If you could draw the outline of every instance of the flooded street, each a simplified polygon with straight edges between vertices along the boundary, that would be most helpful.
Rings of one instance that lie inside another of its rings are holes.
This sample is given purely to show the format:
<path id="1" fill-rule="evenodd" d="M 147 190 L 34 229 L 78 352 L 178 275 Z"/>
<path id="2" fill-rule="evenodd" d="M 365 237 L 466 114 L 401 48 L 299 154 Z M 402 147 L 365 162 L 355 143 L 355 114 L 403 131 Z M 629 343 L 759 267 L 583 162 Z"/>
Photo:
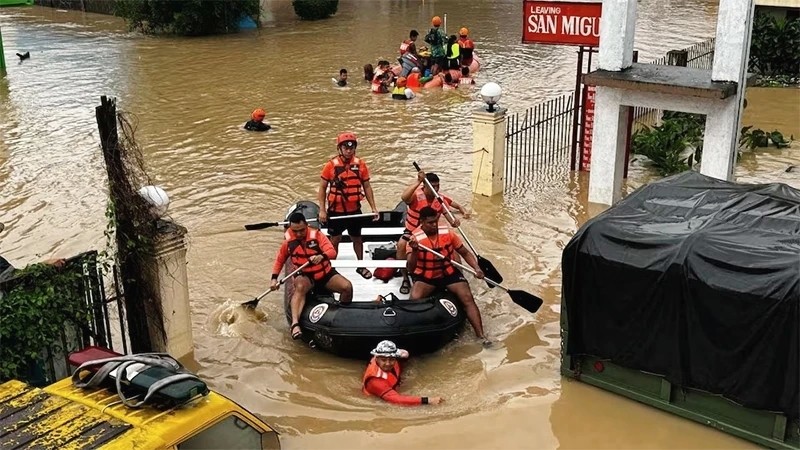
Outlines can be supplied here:
<path id="1" fill-rule="evenodd" d="M 105 246 L 106 178 L 94 114 L 100 95 L 116 96 L 120 108 L 135 116 L 150 175 L 171 194 L 171 218 L 189 229 L 188 265 L 196 357 L 200 377 L 280 430 L 285 448 L 570 448 L 753 448 L 752 444 L 597 389 L 559 377 L 560 342 L 559 321 L 561 251 L 577 228 L 597 212 L 586 204 L 588 175 L 556 170 L 495 198 L 471 197 L 471 111 L 480 106 L 473 91 L 425 92 L 412 103 L 371 95 L 361 76 L 362 65 L 395 57 L 400 41 L 415 27 L 424 37 L 431 15 L 447 13 L 448 30 L 467 25 L 484 65 L 476 77 L 478 85 L 494 80 L 505 89 L 500 104 L 515 113 L 574 88 L 575 48 L 521 44 L 521 4 L 517 1 L 435 1 L 341 0 L 336 17 L 315 23 L 296 20 L 289 0 L 266 1 L 262 29 L 233 35 L 200 38 L 148 37 L 128 32 L 118 18 L 35 7 L 0 9 L 8 75 L 0 80 L 0 220 L 7 225 L 0 242 L 1 254 L 18 266 L 45 258 L 66 256 Z M 475 212 L 463 227 L 478 249 L 496 264 L 511 287 L 541 295 L 546 303 L 535 316 L 514 305 L 504 294 L 473 283 L 488 334 L 502 344 L 498 350 L 485 350 L 467 333 L 435 355 L 412 359 L 402 388 L 408 392 L 446 397 L 446 403 L 437 407 L 405 408 L 384 405 L 360 394 L 362 363 L 337 358 L 302 347 L 290 339 L 278 295 L 261 302 L 258 314 L 240 314 L 232 326 L 220 324 L 219 310 L 227 302 L 243 301 L 264 290 L 282 234 L 275 230 L 241 232 L 243 224 L 280 219 L 292 202 L 314 198 L 323 162 L 335 154 L 335 135 L 347 129 L 359 134 L 359 155 L 369 164 L 378 207 L 390 210 L 414 175 L 411 161 L 440 174 L 442 189 Z M 714 35 L 717 2 L 694 0 L 641 0 L 636 43 L 644 62 Z M 760 90 L 750 93 L 744 122 L 798 136 L 799 91 Z M 788 165 L 800 165 L 800 145 L 787 149 L 771 149 L 745 154 L 737 170 L 738 180 L 752 182 L 782 181 L 800 189 L 800 172 L 784 172 Z M 240 129 L 255 107 L 264 107 L 274 131 L 258 134 Z M 633 166 L 627 186 L 635 188 L 653 177 L 648 169 Z M 350 88 L 334 90 L 330 80 L 343 67 L 350 71 Z M 31 51 L 31 58 L 18 65 L 16 51 Z"/>

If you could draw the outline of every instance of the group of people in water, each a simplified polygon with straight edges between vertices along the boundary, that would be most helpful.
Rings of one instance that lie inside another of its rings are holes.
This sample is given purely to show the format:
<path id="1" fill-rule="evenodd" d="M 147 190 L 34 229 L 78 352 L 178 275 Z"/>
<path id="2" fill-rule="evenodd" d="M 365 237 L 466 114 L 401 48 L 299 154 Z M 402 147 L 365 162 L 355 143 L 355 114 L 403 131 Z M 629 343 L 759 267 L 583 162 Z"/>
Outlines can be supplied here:
<path id="1" fill-rule="evenodd" d="M 417 47 L 419 32 L 411 29 L 408 39 L 403 40 L 399 48 L 398 64 L 393 64 L 386 60 L 380 60 L 375 68 L 371 63 L 364 66 L 364 80 L 370 83 L 372 94 L 391 94 L 392 99 L 401 100 L 413 99 L 421 88 L 441 88 L 445 90 L 455 89 L 461 86 L 473 86 L 475 82 L 472 76 L 481 66 L 474 53 L 475 44 L 469 37 L 469 30 L 465 27 L 460 28 L 458 35 L 447 35 L 441 27 L 442 19 L 436 15 L 431 22 L 432 26 L 424 38 L 425 45 Z M 251 131 L 268 131 L 272 127 L 264 121 L 265 115 L 264 109 L 258 108 L 251 115 L 251 119 L 244 125 L 244 129 Z M 336 86 L 345 88 L 348 84 L 348 72 L 346 68 L 340 68 L 339 76 L 331 79 Z"/>
<path id="2" fill-rule="evenodd" d="M 427 45 L 418 46 L 419 32 L 411 29 L 409 37 L 400 44 L 398 63 L 393 64 L 386 60 L 379 60 L 376 68 L 371 64 L 364 65 L 364 80 L 371 84 L 371 92 L 375 94 L 391 94 L 393 99 L 406 100 L 413 98 L 421 88 L 432 88 L 455 89 L 461 85 L 471 85 L 475 83 L 471 75 L 475 73 L 480 66 L 474 54 L 475 43 L 469 38 L 469 30 L 463 26 L 457 35 L 448 35 L 441 29 L 442 21 L 438 15 L 431 20 L 432 27 L 424 37 L 424 41 Z M 343 87 L 341 76 L 337 84 Z"/>
<path id="3" fill-rule="evenodd" d="M 369 168 L 364 160 L 356 156 L 358 138 L 353 132 L 343 132 L 336 137 L 337 154 L 323 165 L 316 199 L 320 205 L 319 224 L 327 224 L 327 236 L 319 230 L 309 226 L 306 217 L 300 212 L 292 213 L 272 269 L 270 289 L 277 290 L 280 285 L 279 276 L 287 261 L 300 270 L 291 280 L 294 289 L 290 304 L 291 323 L 289 332 L 294 340 L 303 337 L 300 320 L 307 293 L 322 290 L 339 294 L 339 304 L 350 304 L 353 298 L 353 284 L 332 266 L 331 261 L 337 257 L 342 234 L 347 230 L 357 259 L 363 260 L 363 225 L 362 200 L 366 200 L 376 221 L 379 215 L 372 188 Z M 465 208 L 446 196 L 437 196 L 440 180 L 436 174 L 420 171 L 399 197 L 408 205 L 404 233 L 397 245 L 396 258 L 407 261 L 400 293 L 410 294 L 411 301 L 424 299 L 440 289 L 452 292 L 463 305 L 467 317 L 477 336 L 486 345 L 490 344 L 484 333 L 480 312 L 466 279 L 452 261 L 463 261 L 472 268 L 479 279 L 485 277 L 474 254 L 465 247 L 460 237 L 450 228 L 439 223 L 445 208 L 452 208 L 468 218 Z M 392 380 L 399 380 L 399 369 L 395 370 L 399 354 L 393 343 L 385 341 L 376 348 L 364 379 L 364 391 L 390 401 L 407 404 L 439 403 L 440 397 L 405 397 L 394 393 Z M 374 276 L 367 267 L 360 267 L 355 271 L 364 278 L 369 279 Z M 459 227 L 459 220 L 445 215 L 451 226 Z M 424 247 L 437 250 L 444 258 L 427 251 Z"/>

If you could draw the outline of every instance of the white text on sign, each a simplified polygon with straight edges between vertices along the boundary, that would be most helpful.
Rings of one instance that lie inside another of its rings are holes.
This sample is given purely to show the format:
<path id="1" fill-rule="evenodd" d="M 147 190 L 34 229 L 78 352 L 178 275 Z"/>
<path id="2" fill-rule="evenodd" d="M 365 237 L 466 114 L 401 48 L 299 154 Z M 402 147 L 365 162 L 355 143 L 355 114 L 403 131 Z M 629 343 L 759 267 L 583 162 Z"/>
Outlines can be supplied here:
<path id="1" fill-rule="evenodd" d="M 528 18 L 528 33 L 557 34 L 580 36 L 590 36 L 599 37 L 599 18 L 595 17 L 567 16 L 562 16 L 547 14 L 531 14 Z M 560 24 L 560 33 L 558 27 Z"/>

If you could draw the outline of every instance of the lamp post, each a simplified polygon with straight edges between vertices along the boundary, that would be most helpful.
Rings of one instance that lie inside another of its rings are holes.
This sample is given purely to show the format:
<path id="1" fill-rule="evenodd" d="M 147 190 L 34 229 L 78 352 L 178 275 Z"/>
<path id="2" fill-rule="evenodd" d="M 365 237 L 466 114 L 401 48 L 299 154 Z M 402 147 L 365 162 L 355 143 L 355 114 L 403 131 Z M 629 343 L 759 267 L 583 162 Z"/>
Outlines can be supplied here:
<path id="1" fill-rule="evenodd" d="M 482 87 L 480 91 L 480 95 L 485 103 L 487 104 L 487 112 L 496 112 L 495 106 L 501 97 L 502 95 L 502 89 L 498 84 L 493 82 L 489 82 Z"/>
<path id="2" fill-rule="evenodd" d="M 165 215 L 168 209 L 170 201 L 168 196 L 164 189 L 159 186 L 153 186 L 152 185 L 143 187 L 139 190 L 139 194 L 151 205 L 150 212 L 154 218 L 159 219 Z"/>
<path id="3" fill-rule="evenodd" d="M 482 86 L 480 90 L 480 96 L 487 106 L 476 111 L 473 116 L 473 158 L 472 189 L 473 193 L 490 197 L 503 192 L 505 171 L 505 155 L 506 109 L 496 106 L 502 95 L 502 89 L 497 83 L 491 82 Z"/>

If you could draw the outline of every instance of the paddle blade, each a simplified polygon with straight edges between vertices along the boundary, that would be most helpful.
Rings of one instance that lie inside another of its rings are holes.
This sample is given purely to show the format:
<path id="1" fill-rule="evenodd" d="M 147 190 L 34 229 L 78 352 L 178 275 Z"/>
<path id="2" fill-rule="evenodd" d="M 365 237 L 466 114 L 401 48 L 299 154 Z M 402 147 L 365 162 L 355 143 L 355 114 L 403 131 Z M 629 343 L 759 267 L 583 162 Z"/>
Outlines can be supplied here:
<path id="1" fill-rule="evenodd" d="M 262 222 L 264 223 L 248 224 L 244 225 L 245 230 L 251 231 L 254 230 L 258 230 L 277 226 L 280 224 L 277 222 Z"/>
<path id="2" fill-rule="evenodd" d="M 508 293 L 511 298 L 513 302 L 532 313 L 536 313 L 543 303 L 542 299 L 525 291 L 519 290 L 508 290 Z"/>
<path id="3" fill-rule="evenodd" d="M 484 273 L 485 277 L 492 280 L 497 282 L 498 284 L 503 282 L 503 278 L 492 263 L 492 262 L 479 255 L 477 257 L 478 264 L 481 269 Z M 494 288 L 495 286 L 487 282 L 487 284 L 490 288 Z"/>
<path id="4" fill-rule="evenodd" d="M 256 308 L 260 300 L 259 298 L 255 298 L 251 300 L 246 302 L 241 303 L 241 306 L 246 307 L 244 308 L 254 309 Z"/>

